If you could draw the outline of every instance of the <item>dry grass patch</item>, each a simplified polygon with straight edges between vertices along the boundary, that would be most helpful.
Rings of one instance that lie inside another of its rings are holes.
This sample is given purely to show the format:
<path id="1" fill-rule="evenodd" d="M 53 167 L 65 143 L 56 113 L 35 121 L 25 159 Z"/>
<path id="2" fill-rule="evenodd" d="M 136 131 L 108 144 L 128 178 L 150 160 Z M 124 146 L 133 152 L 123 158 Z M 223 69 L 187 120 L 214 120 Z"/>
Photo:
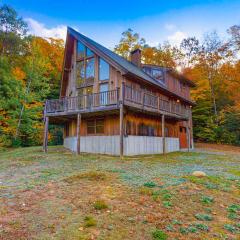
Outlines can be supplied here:
<path id="1" fill-rule="evenodd" d="M 107 176 L 105 173 L 97 171 L 88 171 L 90 172 L 86 172 L 73 175 L 66 178 L 63 180 L 66 181 L 68 183 L 73 183 L 79 181 L 81 179 L 86 179 L 92 181 L 101 181 L 106 180 Z"/>

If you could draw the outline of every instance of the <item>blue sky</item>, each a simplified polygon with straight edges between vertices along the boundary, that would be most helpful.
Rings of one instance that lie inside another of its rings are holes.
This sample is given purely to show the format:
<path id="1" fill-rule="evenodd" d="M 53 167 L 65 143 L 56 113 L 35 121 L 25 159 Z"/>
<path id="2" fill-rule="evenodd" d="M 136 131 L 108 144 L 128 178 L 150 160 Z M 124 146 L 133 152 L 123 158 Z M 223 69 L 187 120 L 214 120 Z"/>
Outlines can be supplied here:
<path id="1" fill-rule="evenodd" d="M 156 45 L 165 41 L 169 41 L 174 44 L 178 44 L 182 38 L 189 36 L 197 36 L 199 39 L 205 33 L 214 30 L 218 31 L 223 37 L 227 37 L 226 33 L 226 29 L 235 24 L 240 24 L 240 0 L 207 0 L 203 1 L 197 0 L 170 0 L 166 1 L 158 0 L 137 1 L 133 0 L 110 1 L 80 0 L 59 1 L 47 0 L 0 0 L 0 3 L 5 3 L 12 6 L 28 21 L 32 34 L 48 37 L 53 36 L 64 37 L 67 25 L 71 26 L 88 36 L 112 49 L 119 40 L 122 32 L 127 29 L 131 28 L 145 38 L 149 44 Z"/>

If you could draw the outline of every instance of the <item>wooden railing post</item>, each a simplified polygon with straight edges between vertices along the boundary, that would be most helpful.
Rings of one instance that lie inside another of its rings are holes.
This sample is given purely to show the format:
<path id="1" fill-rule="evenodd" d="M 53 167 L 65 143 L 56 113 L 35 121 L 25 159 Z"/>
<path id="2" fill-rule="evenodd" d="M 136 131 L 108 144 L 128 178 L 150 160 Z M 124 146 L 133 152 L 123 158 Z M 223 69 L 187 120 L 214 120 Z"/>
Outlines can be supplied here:
<path id="1" fill-rule="evenodd" d="M 77 154 L 80 154 L 80 133 L 81 119 L 81 115 L 79 112 L 77 115 Z"/>
<path id="2" fill-rule="evenodd" d="M 165 154 L 165 115 L 162 115 L 162 140 L 163 154 Z"/>

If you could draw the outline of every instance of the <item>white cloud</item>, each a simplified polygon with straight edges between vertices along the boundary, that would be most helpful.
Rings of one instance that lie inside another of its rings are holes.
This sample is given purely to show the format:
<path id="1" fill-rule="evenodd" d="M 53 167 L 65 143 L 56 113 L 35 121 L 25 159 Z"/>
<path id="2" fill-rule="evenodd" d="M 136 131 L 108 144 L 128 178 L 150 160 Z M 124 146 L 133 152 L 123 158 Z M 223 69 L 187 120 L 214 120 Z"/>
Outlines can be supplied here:
<path id="1" fill-rule="evenodd" d="M 167 38 L 170 43 L 174 45 L 179 45 L 183 39 L 187 37 L 187 36 L 184 32 L 178 31 L 176 31 L 176 32 L 169 36 Z"/>
<path id="2" fill-rule="evenodd" d="M 175 29 L 177 27 L 173 24 L 168 23 L 164 25 L 165 29 L 169 31 L 171 31 Z"/>
<path id="3" fill-rule="evenodd" d="M 24 20 L 28 23 L 29 29 L 29 33 L 35 36 L 38 36 L 46 38 L 51 38 L 49 37 L 56 38 L 60 38 L 64 40 L 65 40 L 66 37 L 67 27 L 66 25 L 59 25 L 55 27 L 51 28 L 47 28 L 44 24 L 37 21 L 31 18 L 27 18 Z"/>

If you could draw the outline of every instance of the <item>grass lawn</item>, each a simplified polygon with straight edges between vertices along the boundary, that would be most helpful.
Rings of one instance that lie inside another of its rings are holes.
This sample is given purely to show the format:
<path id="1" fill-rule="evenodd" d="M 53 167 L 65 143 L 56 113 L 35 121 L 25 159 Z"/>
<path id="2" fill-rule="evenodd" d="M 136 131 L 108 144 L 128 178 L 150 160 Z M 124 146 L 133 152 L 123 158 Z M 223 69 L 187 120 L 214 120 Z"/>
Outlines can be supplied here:
<path id="1" fill-rule="evenodd" d="M 221 154 L 213 153 L 173 153 L 165 155 L 130 157 L 121 160 L 117 157 L 99 155 L 83 154 L 79 157 L 60 147 L 50 147 L 48 154 L 44 154 L 39 147 L 8 149 L 0 152 L 0 239 L 12 240 L 35 239 L 88 240 L 92 239 L 105 240 L 121 240 L 130 239 L 134 240 L 195 239 L 240 239 L 240 153 Z M 204 171 L 208 176 L 201 178 L 194 177 L 190 174 L 196 170 Z"/>

